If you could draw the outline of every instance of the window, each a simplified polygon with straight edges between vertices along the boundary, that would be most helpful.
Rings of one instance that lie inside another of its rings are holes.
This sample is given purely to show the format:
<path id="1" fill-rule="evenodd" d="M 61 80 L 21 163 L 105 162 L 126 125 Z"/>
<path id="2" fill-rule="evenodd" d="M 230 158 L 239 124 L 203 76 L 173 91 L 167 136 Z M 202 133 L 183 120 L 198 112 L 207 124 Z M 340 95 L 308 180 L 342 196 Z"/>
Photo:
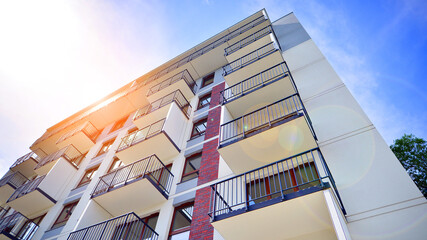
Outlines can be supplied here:
<path id="1" fill-rule="evenodd" d="M 156 213 L 152 214 L 146 217 L 142 218 L 143 221 L 154 230 L 156 226 L 158 220 L 159 214 L 160 213 Z M 145 229 L 145 226 L 144 227 Z M 143 231 L 144 233 L 144 230 Z"/>
<path id="2" fill-rule="evenodd" d="M 88 152 L 87 152 L 83 154 L 72 159 L 71 158 L 71 163 L 72 163 L 76 166 L 78 167 Z"/>
<path id="3" fill-rule="evenodd" d="M 128 118 L 128 116 L 125 117 L 115 122 L 113 126 L 110 131 L 110 133 L 115 131 L 123 127 L 126 122 Z"/>
<path id="4" fill-rule="evenodd" d="M 206 94 L 200 97 L 199 100 L 197 107 L 197 109 L 200 109 L 206 106 L 209 106 L 211 99 L 211 93 L 207 93 L 209 94 Z"/>
<path id="5" fill-rule="evenodd" d="M 207 122 L 207 118 L 200 120 L 194 123 L 191 135 L 191 139 L 192 139 L 199 136 L 204 135 L 206 128 Z"/>
<path id="6" fill-rule="evenodd" d="M 202 155 L 201 153 L 196 153 L 198 154 L 195 154 L 186 158 L 185 164 L 182 176 L 181 182 L 182 182 L 198 177 L 200 167 L 201 163 Z"/>
<path id="7" fill-rule="evenodd" d="M 85 175 L 84 173 L 83 177 L 77 187 L 79 187 L 89 183 L 90 182 L 97 171 L 99 166 L 96 166 L 96 167 L 86 170 Z"/>
<path id="8" fill-rule="evenodd" d="M 316 170 L 315 166 L 313 162 L 305 163 L 283 171 L 267 176 L 263 176 L 252 180 L 246 183 L 246 196 L 249 203 L 251 205 L 255 204 L 281 196 L 280 191 L 282 190 L 285 195 L 318 185 L 320 184 L 318 174 Z"/>
<path id="9" fill-rule="evenodd" d="M 54 224 L 53 223 L 52 229 L 60 227 L 65 225 L 68 220 L 72 214 L 73 211 L 78 203 L 79 202 L 74 202 L 64 206 L 63 210 L 62 210 Z"/>
<path id="10" fill-rule="evenodd" d="M 169 240 L 188 239 L 189 235 L 190 226 L 192 221 L 193 209 L 194 202 L 190 202 L 192 203 L 186 203 L 175 208 L 170 231 L 169 236 Z"/>
<path id="11" fill-rule="evenodd" d="M 102 147 L 101 148 L 96 156 L 97 157 L 107 152 L 111 147 L 114 142 L 115 139 L 110 139 L 112 140 L 109 140 L 103 143 Z"/>
<path id="12" fill-rule="evenodd" d="M 201 88 L 202 86 L 202 88 L 213 83 L 214 81 L 214 73 L 212 73 L 208 75 L 204 77 L 203 76 L 202 82 Z"/>
<path id="13" fill-rule="evenodd" d="M 113 163 L 111 165 L 109 171 L 108 169 L 108 173 L 112 172 L 112 171 L 116 170 L 116 169 L 121 167 L 125 165 L 116 157 L 114 157 Z"/>

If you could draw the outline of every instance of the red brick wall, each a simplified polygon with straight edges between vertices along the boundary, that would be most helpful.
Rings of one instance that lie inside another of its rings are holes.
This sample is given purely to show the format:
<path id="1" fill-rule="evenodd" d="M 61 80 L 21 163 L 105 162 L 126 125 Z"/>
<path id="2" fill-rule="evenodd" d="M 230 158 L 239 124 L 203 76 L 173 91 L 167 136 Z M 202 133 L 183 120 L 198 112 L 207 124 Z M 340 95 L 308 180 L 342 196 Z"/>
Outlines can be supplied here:
<path id="1" fill-rule="evenodd" d="M 206 187 L 196 191 L 192 221 L 190 233 L 190 239 L 201 239 L 208 240 L 213 239 L 213 227 L 210 223 L 210 220 L 208 215 L 210 202 L 210 187 Z M 204 142 L 202 153 L 202 160 L 199 172 L 198 185 L 200 185 L 214 180 L 218 178 L 219 153 L 217 152 L 218 138 L 205 143 Z M 205 139 L 209 139 L 219 134 L 221 111 L 221 106 L 214 109 L 211 109 L 219 104 L 220 98 L 220 91 L 224 89 L 224 82 L 212 89 L 211 97 L 210 110 L 208 114 L 207 129 L 206 127 Z"/>

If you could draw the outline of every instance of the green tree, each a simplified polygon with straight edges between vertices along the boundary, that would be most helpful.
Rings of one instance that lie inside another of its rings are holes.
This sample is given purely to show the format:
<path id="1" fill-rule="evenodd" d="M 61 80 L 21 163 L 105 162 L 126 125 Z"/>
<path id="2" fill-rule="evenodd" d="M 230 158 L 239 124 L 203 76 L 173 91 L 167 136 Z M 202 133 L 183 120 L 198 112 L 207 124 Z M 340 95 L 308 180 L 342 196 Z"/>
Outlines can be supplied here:
<path id="1" fill-rule="evenodd" d="M 423 195 L 427 198 L 427 143 L 423 138 L 418 138 L 411 134 L 410 135 L 404 134 L 400 139 L 396 139 L 390 147 L 410 176 L 421 191 Z"/>

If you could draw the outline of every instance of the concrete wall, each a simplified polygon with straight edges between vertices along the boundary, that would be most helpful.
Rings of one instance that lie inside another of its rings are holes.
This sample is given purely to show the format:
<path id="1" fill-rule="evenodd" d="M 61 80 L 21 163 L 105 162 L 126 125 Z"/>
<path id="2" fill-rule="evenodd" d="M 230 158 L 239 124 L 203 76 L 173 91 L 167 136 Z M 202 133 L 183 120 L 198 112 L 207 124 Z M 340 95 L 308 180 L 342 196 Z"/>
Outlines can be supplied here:
<path id="1" fill-rule="evenodd" d="M 347 222 L 352 239 L 422 239 L 427 235 L 422 226 L 427 226 L 427 206 L 426 201 L 357 102 L 312 40 L 308 36 L 293 14 L 290 14 L 273 23 L 273 27 L 281 44 L 284 58 L 290 69 L 319 139 L 318 143 L 336 182 L 347 212 Z"/>

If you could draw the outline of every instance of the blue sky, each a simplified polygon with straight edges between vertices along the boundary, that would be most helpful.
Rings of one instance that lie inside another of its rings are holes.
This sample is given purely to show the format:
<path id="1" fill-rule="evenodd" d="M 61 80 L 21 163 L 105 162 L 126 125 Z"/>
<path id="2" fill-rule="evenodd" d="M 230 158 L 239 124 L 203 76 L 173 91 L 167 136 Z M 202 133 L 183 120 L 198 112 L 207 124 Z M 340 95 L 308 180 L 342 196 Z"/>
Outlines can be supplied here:
<path id="1" fill-rule="evenodd" d="M 407 0 L 401 1 L 288 1 L 271 0 L 257 1 L 216 1 L 212 0 L 196 1 L 68 1 L 46 0 L 42 1 L 4 1 L 0 3 L 0 135 L 0 174 L 4 173 L 15 160 L 29 151 L 29 147 L 47 128 L 136 78 L 260 9 L 265 8 L 273 21 L 293 11 L 383 136 L 388 144 L 405 133 L 412 133 L 427 140 L 427 98 L 426 94 L 427 84 L 427 4 L 422 1 Z"/>

